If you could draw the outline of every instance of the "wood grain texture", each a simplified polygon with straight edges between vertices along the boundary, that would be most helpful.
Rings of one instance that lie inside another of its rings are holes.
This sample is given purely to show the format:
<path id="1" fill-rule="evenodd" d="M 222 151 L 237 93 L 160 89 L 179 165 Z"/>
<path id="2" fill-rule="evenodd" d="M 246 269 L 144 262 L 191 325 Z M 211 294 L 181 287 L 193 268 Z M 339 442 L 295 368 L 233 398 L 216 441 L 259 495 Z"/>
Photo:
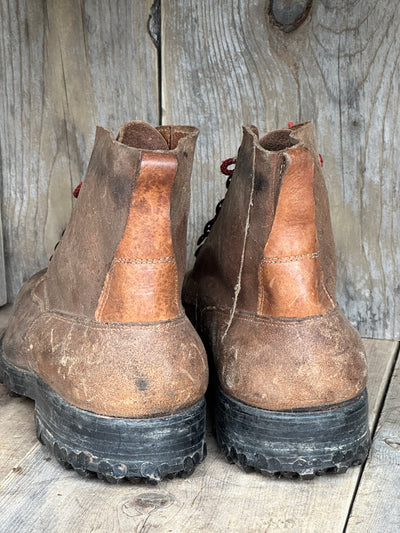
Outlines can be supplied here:
<path id="1" fill-rule="evenodd" d="M 1 214 L 1 209 L 0 212 L 0 306 L 7 304 L 7 296 L 6 275 L 3 239 L 2 219 Z M 1 149 L 0 151 L 0 161 L 1 159 Z M 0 175 L 1 178 L 1 172 Z"/>
<path id="2" fill-rule="evenodd" d="M 45 265 L 69 218 L 73 202 L 71 191 L 81 180 L 84 175 L 92 147 L 96 124 L 99 123 L 115 132 L 124 121 L 136 118 L 158 123 L 158 89 L 157 52 L 146 29 L 152 1 L 69 0 L 65 2 L 54 0 L 0 0 L 0 70 L 1 74 L 0 125 L 0 144 L 2 191 L 2 209 L 8 291 L 10 301 L 14 298 L 23 281 Z"/>
<path id="3" fill-rule="evenodd" d="M 400 339 L 400 243 L 398 198 L 400 153 L 396 141 L 399 136 L 399 63 L 400 41 L 397 37 L 400 15 L 397 3 L 386 0 L 316 2 L 304 23 L 295 31 L 286 34 L 273 25 L 265 14 L 268 4 L 265 0 L 224 0 L 220 2 L 185 0 L 162 2 L 162 108 L 164 122 L 185 122 L 201 127 L 194 166 L 189 235 L 189 263 L 193 262 L 195 242 L 207 220 L 211 218 L 217 201 L 224 195 L 224 181 L 218 169 L 221 160 L 236 154 L 241 138 L 241 125 L 251 123 L 258 125 L 260 132 L 286 126 L 287 122 L 313 121 L 318 147 L 324 158 L 324 170 L 329 191 L 338 258 L 338 298 L 347 315 L 365 337 Z"/>
<path id="4" fill-rule="evenodd" d="M 1 414 L 0 453 L 0 480 L 11 471 L 18 468 L 18 464 L 37 442 L 35 431 L 33 416 L 34 403 L 28 399 L 20 397 L 10 397 L 5 387 L 0 384 L 0 410 Z"/>
<path id="5" fill-rule="evenodd" d="M 1 415 L 0 422 L 0 480 L 11 471 L 13 472 L 18 471 L 18 464 L 37 442 L 33 416 L 34 402 L 26 398 L 20 397 L 11 397 L 4 386 L 0 383 L 0 411 Z M 0 335 L 2 335 L 8 321 L 11 310 L 11 305 L 3 306 L 0 310 Z"/>
<path id="6" fill-rule="evenodd" d="M 343 475 L 318 477 L 309 482 L 269 479 L 257 474 L 245 474 L 237 466 L 227 464 L 217 448 L 214 437 L 208 435 L 209 456 L 190 478 L 162 482 L 158 486 L 120 484 L 108 485 L 97 480 L 80 479 L 76 473 L 62 469 L 44 447 L 35 444 L 20 462 L 0 455 L 10 472 L 0 483 L 0 530 L 8 533 L 77 531 L 82 532 L 142 532 L 149 531 L 189 533 L 206 531 L 211 533 L 277 531 L 284 530 L 298 533 L 343 532 L 361 468 L 353 468 Z M 376 421 L 398 347 L 396 342 L 367 340 L 366 345 L 369 368 L 370 421 L 372 427 Z M 16 428 L 25 428 L 28 436 L 34 438 L 30 412 L 15 414 Z M 13 434 L 1 431 L 5 446 L 10 449 L 15 438 Z M 18 411 L 19 399 L 12 399 Z M 399 406 L 399 400 L 393 397 L 394 405 Z"/>
<path id="7" fill-rule="evenodd" d="M 346 533 L 363 533 L 396 532 L 400 531 L 400 400 L 400 360 L 398 360 L 385 401 L 369 458 L 366 464 L 353 506 Z"/>

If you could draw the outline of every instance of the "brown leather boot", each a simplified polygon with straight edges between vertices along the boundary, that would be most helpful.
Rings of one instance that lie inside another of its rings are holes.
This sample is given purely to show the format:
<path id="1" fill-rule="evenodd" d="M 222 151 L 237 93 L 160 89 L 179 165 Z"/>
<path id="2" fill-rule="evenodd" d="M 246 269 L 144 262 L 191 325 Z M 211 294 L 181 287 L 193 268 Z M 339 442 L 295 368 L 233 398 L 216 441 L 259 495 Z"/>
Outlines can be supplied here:
<path id="1" fill-rule="evenodd" d="M 198 129 L 189 127 L 165 126 L 155 129 L 140 120 L 123 125 L 116 141 L 106 129 L 98 128 L 93 152 L 87 173 L 69 223 L 47 269 L 33 276 L 22 288 L 15 302 L 13 314 L 4 338 L 0 368 L 0 378 L 13 392 L 35 399 L 35 414 L 38 438 L 54 452 L 58 460 L 85 474 L 93 472 L 110 481 L 126 478 L 160 479 L 178 474 L 189 474 L 204 457 L 205 417 L 204 395 L 208 378 L 206 355 L 200 339 L 184 313 L 181 302 L 181 290 L 185 268 L 187 219 L 190 193 L 190 174 Z"/>
<path id="2" fill-rule="evenodd" d="M 215 362 L 217 379 L 216 428 L 218 441 L 229 459 L 249 469 L 255 469 L 267 474 L 309 477 L 324 471 L 343 472 L 351 465 L 360 463 L 365 459 L 369 445 L 366 381 L 367 373 L 365 356 L 360 337 L 338 308 L 335 295 L 336 263 L 328 200 L 318 154 L 315 149 L 311 124 L 307 123 L 267 134 L 259 140 L 256 127 L 245 127 L 234 173 L 224 201 L 207 237 L 197 253 L 197 260 L 184 285 L 184 302 Z"/>

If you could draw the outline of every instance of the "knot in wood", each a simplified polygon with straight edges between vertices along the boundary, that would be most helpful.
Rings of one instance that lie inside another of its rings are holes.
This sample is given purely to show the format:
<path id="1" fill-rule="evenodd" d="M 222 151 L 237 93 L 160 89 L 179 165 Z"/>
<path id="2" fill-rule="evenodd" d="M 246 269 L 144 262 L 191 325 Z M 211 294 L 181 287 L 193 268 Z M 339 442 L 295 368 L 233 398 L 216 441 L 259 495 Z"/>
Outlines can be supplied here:
<path id="1" fill-rule="evenodd" d="M 308 15 L 312 6 L 312 0 L 270 0 L 268 11 L 268 15 L 271 23 L 276 26 L 284 32 L 287 33 L 294 31 L 304 22 Z"/>

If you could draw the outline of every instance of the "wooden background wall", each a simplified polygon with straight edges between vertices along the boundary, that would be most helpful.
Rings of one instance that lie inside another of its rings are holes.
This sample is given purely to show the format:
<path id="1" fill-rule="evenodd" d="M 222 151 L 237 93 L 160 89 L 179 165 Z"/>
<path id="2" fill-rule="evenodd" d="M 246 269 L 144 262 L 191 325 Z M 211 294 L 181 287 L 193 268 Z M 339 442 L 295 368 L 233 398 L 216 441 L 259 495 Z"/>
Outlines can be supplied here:
<path id="1" fill-rule="evenodd" d="M 225 190 L 219 167 L 221 160 L 236 154 L 243 124 L 254 123 L 263 132 L 288 124 L 312 119 L 329 190 L 339 266 L 338 301 L 363 336 L 400 339 L 400 288 L 399 181 L 400 155 L 397 140 L 400 132 L 399 69 L 400 40 L 397 36 L 400 23 L 399 3 L 388 0 L 315 0 L 304 22 L 288 34 L 272 23 L 267 13 L 270 0 L 161 0 L 161 30 L 160 57 L 147 29 L 152 0 L 0 0 L 0 151 L 1 203 L 7 294 L 11 302 L 24 280 L 44 265 L 67 222 L 73 202 L 71 191 L 85 173 L 93 142 L 96 123 L 115 131 L 127 119 L 138 118 L 154 123 L 186 123 L 201 127 L 193 170 L 188 259 L 192 261 L 195 241 Z M 278 18 L 281 0 L 275 0 L 274 8 Z"/>

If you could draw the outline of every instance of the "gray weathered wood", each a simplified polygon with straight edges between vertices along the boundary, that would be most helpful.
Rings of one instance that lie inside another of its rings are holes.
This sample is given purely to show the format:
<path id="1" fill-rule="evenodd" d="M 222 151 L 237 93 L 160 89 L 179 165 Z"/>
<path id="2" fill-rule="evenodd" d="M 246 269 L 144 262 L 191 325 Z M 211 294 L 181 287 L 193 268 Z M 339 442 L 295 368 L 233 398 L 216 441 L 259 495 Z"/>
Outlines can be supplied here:
<path id="1" fill-rule="evenodd" d="M 83 480 L 73 472 L 63 470 L 42 446 L 36 444 L 19 463 L 8 458 L 2 458 L 9 465 L 9 473 L 0 483 L 0 530 L 8 533 L 39 532 L 91 531 L 108 532 L 149 531 L 190 533 L 207 531 L 211 533 L 276 531 L 283 530 L 309 533 L 325 531 L 342 533 L 360 473 L 360 468 L 352 468 L 342 476 L 324 476 L 308 482 L 268 479 L 256 474 L 246 474 L 233 465 L 227 464 L 218 450 L 214 438 L 210 435 L 208 439 L 209 455 L 191 478 L 163 482 L 156 486 L 122 484 L 118 486 L 111 486 L 97 480 Z M 396 342 L 368 340 L 366 344 L 369 367 L 370 421 L 372 426 L 376 420 L 398 346 Z M 33 437 L 30 418 L 33 414 L 28 412 L 16 414 L 16 434 L 23 428 Z M 0 422 L 0 433 L 9 448 L 15 436 L 3 432 Z M 399 400 L 393 398 L 394 403 L 399 409 Z"/>
<path id="2" fill-rule="evenodd" d="M 12 304 L 8 304 L 3 306 L 0 308 L 0 334 L 1 334 L 8 324 L 9 318 L 11 314 L 13 308 Z"/>
<path id="3" fill-rule="evenodd" d="M 26 398 L 20 397 L 11 397 L 4 386 L 0 383 L 0 480 L 14 468 L 18 471 L 18 464 L 36 443 L 35 429 L 33 415 L 34 402 Z M 6 327 L 11 310 L 11 306 L 3 306 L 0 310 L 0 335 L 2 335 L 5 327 Z"/>
<path id="4" fill-rule="evenodd" d="M 6 278 L 5 261 L 4 256 L 3 233 L 2 224 L 1 209 L 0 212 L 0 306 L 6 305 L 7 301 L 7 295 Z M 0 160 L 1 158 L 1 149 L 0 151 Z M 0 172 L 0 178 L 1 176 L 1 170 Z M 1 169 L 1 163 L 0 166 Z"/>
<path id="5" fill-rule="evenodd" d="M 400 359 L 393 374 L 379 423 L 370 456 L 367 462 L 355 500 L 347 528 L 347 533 L 383 533 L 400 531 L 400 400 Z"/>
<path id="6" fill-rule="evenodd" d="M 18 464 L 36 443 L 36 439 L 33 415 L 33 410 L 34 404 L 30 399 L 10 397 L 4 386 L 0 384 L 0 405 L 1 419 L 0 426 L 1 430 L 0 435 L 0 480 L 15 468 L 18 472 Z"/>
<path id="7" fill-rule="evenodd" d="M 2 180 L 2 210 L 9 298 L 13 299 L 25 279 L 45 265 L 68 220 L 73 202 L 71 190 L 82 180 L 89 158 L 97 122 L 115 131 L 124 121 L 136 118 L 158 123 L 158 93 L 157 52 L 147 31 L 147 20 L 150 12 L 151 0 L 88 1 L 72 0 L 20 0 L 11 2 L 0 0 L 0 81 L 1 85 L 0 114 L 0 169 Z"/>
<path id="8" fill-rule="evenodd" d="M 313 121 L 318 147 L 324 158 L 324 170 L 329 191 L 338 258 L 338 299 L 346 313 L 365 337 L 400 339 L 400 238 L 399 225 L 400 211 L 398 207 L 400 152 L 397 148 L 400 128 L 397 118 L 400 110 L 399 87 L 399 65 L 400 41 L 397 37 L 400 20 L 399 3 L 388 0 L 367 0 L 363 2 L 315 2 L 305 22 L 291 34 L 282 32 L 265 16 L 266 0 L 201 0 L 175 0 L 162 3 L 162 42 L 163 122 L 190 123 L 201 127 L 194 167 L 189 236 L 190 247 L 189 258 L 192 263 L 194 244 L 206 221 L 212 217 L 216 203 L 224 194 L 224 180 L 219 173 L 219 161 L 236 154 L 241 138 L 241 125 L 255 123 L 262 132 L 286 126 L 287 122 Z"/>

